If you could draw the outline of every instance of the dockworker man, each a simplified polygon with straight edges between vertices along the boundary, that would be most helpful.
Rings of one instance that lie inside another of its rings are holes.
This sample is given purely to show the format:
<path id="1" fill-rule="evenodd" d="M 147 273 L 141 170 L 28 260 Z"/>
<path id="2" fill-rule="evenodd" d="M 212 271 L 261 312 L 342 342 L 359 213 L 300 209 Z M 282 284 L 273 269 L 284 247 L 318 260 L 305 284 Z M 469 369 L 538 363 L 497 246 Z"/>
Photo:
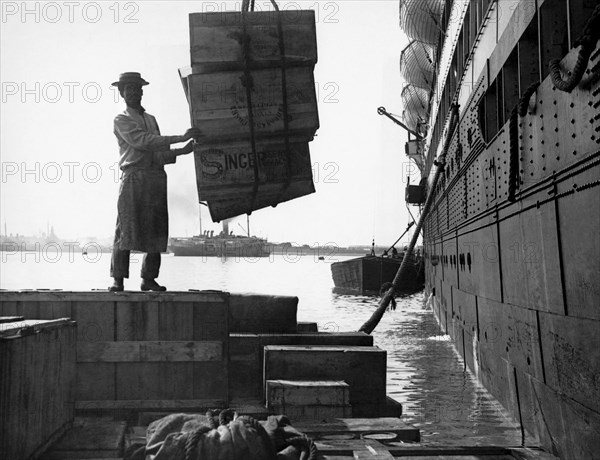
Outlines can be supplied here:
<path id="1" fill-rule="evenodd" d="M 114 280 L 108 291 L 123 291 L 124 287 L 123 279 L 129 277 L 129 266 L 130 250 L 136 250 L 145 253 L 141 269 L 141 291 L 166 291 L 165 287 L 158 284 L 155 279 L 159 276 L 161 253 L 167 250 L 168 236 L 167 181 L 164 165 L 175 163 L 177 156 L 191 153 L 193 149 L 193 141 L 188 142 L 183 148 L 169 149 L 170 145 L 202 137 L 201 131 L 196 128 L 188 129 L 184 135 L 161 136 L 155 117 L 147 113 L 141 105 L 143 92 L 142 87 L 149 84 L 136 72 L 121 73 L 119 80 L 111 84 L 117 87 L 126 104 L 126 109 L 114 118 L 114 133 L 117 138 L 120 153 L 119 166 L 122 172 L 118 201 L 118 211 L 110 272 Z"/>

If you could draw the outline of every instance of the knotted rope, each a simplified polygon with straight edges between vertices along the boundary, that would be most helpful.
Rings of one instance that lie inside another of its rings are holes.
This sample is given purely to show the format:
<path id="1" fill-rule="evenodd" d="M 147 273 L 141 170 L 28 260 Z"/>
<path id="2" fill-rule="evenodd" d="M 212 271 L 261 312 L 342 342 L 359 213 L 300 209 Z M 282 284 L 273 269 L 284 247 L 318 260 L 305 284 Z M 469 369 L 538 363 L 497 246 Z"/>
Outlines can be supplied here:
<path id="1" fill-rule="evenodd" d="M 600 39 L 600 5 L 597 5 L 587 22 L 582 33 L 574 43 L 574 47 L 581 46 L 576 63 L 570 76 L 564 80 L 559 59 L 554 59 L 549 62 L 550 74 L 553 83 L 556 88 L 562 91 L 570 93 L 580 82 L 587 67 L 590 57 L 596 46 L 598 39 Z"/>

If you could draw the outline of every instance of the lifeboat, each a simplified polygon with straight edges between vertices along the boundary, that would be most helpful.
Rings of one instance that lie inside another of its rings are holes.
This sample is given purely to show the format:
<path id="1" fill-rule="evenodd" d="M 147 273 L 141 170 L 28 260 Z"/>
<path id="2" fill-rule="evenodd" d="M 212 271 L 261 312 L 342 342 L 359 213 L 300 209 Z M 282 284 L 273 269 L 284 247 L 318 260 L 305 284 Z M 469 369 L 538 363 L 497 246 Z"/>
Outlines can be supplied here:
<path id="1" fill-rule="evenodd" d="M 429 114 L 429 92 L 427 89 L 421 88 L 412 84 L 407 84 L 403 89 L 401 95 L 403 107 L 402 119 L 408 128 L 416 132 L 421 131 L 421 125 L 427 122 Z"/>
<path id="2" fill-rule="evenodd" d="M 412 39 L 417 40 L 433 45 L 437 44 L 438 39 L 441 29 L 441 21 L 444 4 L 444 0 L 400 0 L 400 6 L 399 17 L 401 29 Z"/>
<path id="3" fill-rule="evenodd" d="M 418 40 L 414 40 L 401 52 L 400 61 L 400 71 L 401 75 L 405 81 L 415 86 L 429 90 L 433 89 L 434 73 L 434 48 L 433 46 Z"/>

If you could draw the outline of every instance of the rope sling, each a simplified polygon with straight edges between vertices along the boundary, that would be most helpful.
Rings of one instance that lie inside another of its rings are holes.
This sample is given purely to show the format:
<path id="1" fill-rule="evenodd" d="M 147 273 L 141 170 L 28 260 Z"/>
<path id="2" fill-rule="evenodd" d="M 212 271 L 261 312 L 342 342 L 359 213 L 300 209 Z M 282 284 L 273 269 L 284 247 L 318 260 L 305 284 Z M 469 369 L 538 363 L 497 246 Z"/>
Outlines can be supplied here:
<path id="1" fill-rule="evenodd" d="M 242 84 L 246 90 L 246 99 L 253 164 L 254 181 L 250 206 L 246 214 L 250 215 L 255 206 L 260 181 L 258 156 L 256 146 L 256 139 L 254 115 L 252 104 L 252 92 L 254 88 L 254 84 L 251 71 L 252 63 L 250 52 L 250 36 L 248 32 L 248 13 L 254 10 L 254 0 L 243 0 L 241 8 L 243 34 L 242 43 L 242 49 L 244 60 L 244 75 L 242 79 Z M 291 182 L 291 161 L 289 131 L 289 122 L 286 66 L 285 45 L 283 37 L 283 29 L 282 16 L 275 0 L 270 0 L 275 12 L 277 20 L 278 40 L 278 45 L 280 57 L 283 121 L 285 152 L 285 176 L 284 183 L 271 205 L 275 207 L 289 187 Z"/>

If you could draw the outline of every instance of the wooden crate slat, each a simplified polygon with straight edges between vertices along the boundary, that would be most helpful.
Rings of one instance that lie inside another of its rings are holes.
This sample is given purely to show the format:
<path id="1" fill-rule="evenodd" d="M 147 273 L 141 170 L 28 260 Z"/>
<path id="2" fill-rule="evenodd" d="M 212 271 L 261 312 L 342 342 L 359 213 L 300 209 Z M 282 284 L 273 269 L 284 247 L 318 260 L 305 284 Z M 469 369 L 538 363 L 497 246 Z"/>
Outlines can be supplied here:
<path id="1" fill-rule="evenodd" d="M 133 409 L 138 410 L 161 409 L 177 409 L 186 410 L 212 408 L 221 408 L 225 407 L 226 401 L 221 399 L 200 399 L 178 400 L 164 399 L 126 400 L 82 400 L 76 401 L 75 408 L 79 410 L 102 409 Z"/>
<path id="2" fill-rule="evenodd" d="M 217 341 L 120 341 L 116 342 L 85 342 L 77 345 L 77 362 L 178 362 L 219 361 L 223 360 L 222 351 L 222 343 Z"/>
<path id="3" fill-rule="evenodd" d="M 255 178 L 254 166 L 255 160 L 251 143 L 247 140 L 229 143 L 223 143 L 216 145 L 200 145 L 195 148 L 194 154 L 197 183 L 200 198 L 204 200 L 219 199 L 237 199 L 240 195 L 251 194 L 256 179 L 258 183 L 258 192 L 262 195 L 275 196 L 281 193 L 287 180 L 300 183 L 312 182 L 312 167 L 308 142 L 297 139 L 290 139 L 289 150 L 289 178 L 288 178 L 287 157 L 284 137 L 273 139 L 256 139 L 256 160 L 259 176 Z"/>
<path id="4" fill-rule="evenodd" d="M 187 78 L 191 117 L 194 126 L 201 126 L 206 135 L 206 142 L 230 142 L 235 139 L 246 139 L 250 132 L 246 90 L 242 83 L 244 71 L 231 71 L 206 74 L 192 73 Z M 282 68 L 268 68 L 252 71 L 252 98 L 253 118 L 256 136 L 282 136 L 284 131 L 284 118 L 282 76 Z M 313 72 L 311 68 L 298 67 L 286 69 L 286 83 L 288 126 L 288 134 L 294 136 L 303 136 L 311 140 L 319 126 Z"/>
<path id="5" fill-rule="evenodd" d="M 252 66 L 280 65 L 280 56 L 278 22 L 280 20 L 285 51 L 286 65 L 313 65 L 317 60 L 315 21 L 315 14 L 313 10 L 296 10 L 276 12 L 248 12 L 246 30 L 250 39 L 248 53 Z M 242 42 L 243 30 L 242 15 L 238 12 L 191 13 L 189 19 L 191 63 L 201 66 L 200 70 L 207 72 L 230 68 L 243 68 L 244 62 Z"/>

